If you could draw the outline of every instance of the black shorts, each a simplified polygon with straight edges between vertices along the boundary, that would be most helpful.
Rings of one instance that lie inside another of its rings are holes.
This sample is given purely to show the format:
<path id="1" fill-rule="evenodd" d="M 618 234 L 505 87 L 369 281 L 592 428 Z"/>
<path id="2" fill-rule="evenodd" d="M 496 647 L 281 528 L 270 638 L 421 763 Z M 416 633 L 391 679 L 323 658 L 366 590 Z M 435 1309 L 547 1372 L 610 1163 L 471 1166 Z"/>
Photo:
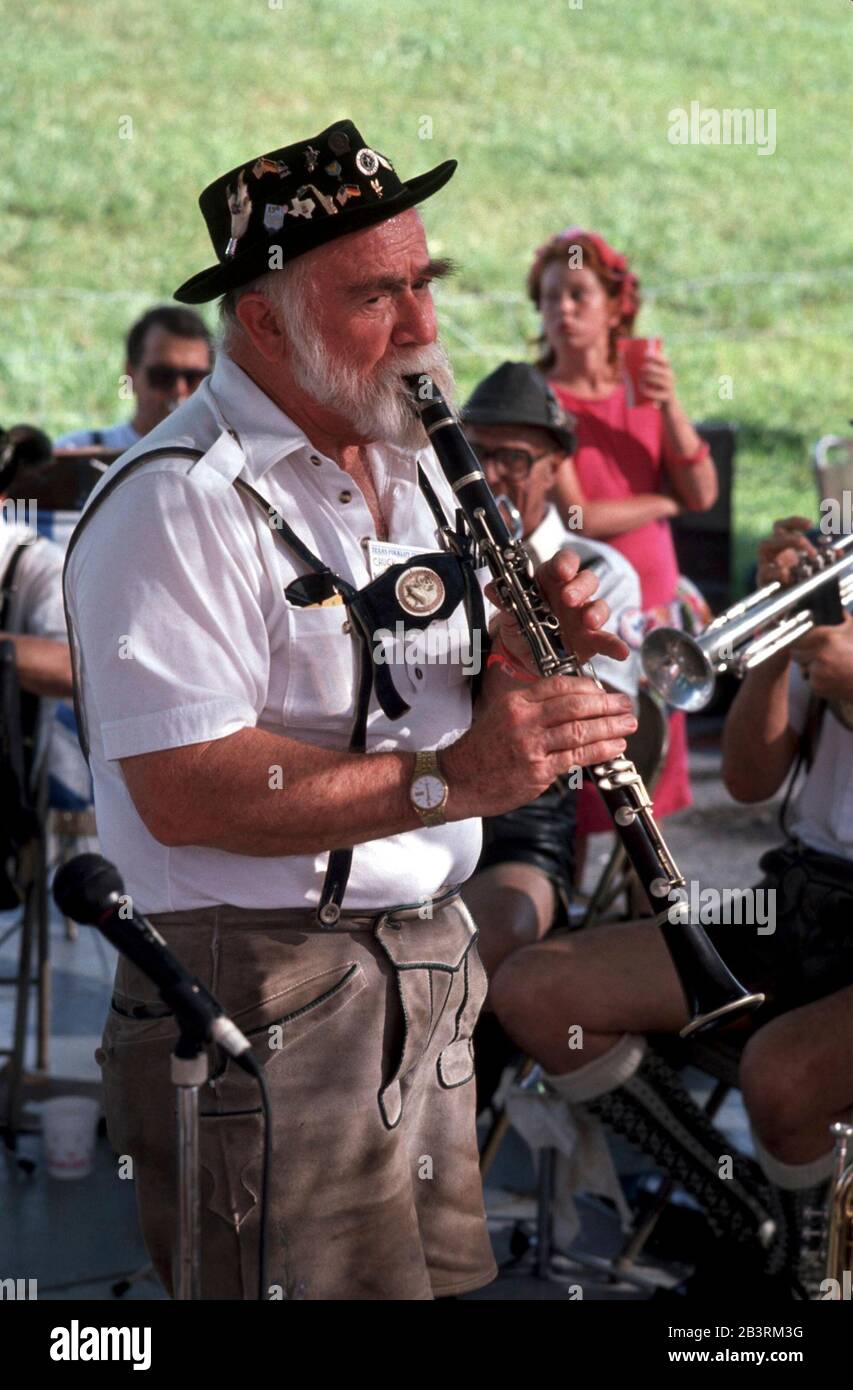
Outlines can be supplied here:
<path id="1" fill-rule="evenodd" d="M 775 891 L 775 932 L 759 935 L 754 925 L 712 925 L 705 928 L 729 968 L 748 989 L 763 991 L 768 999 L 755 1016 L 756 1027 L 799 1006 L 817 1001 L 853 983 L 853 862 L 821 853 L 793 841 L 765 853 L 759 864 L 765 876 L 756 887 Z"/>
<path id="2" fill-rule="evenodd" d="M 484 843 L 477 870 L 505 863 L 526 863 L 538 867 L 553 883 L 562 909 L 557 915 L 557 922 L 563 919 L 572 893 L 577 792 L 573 788 L 563 792 L 552 786 L 532 803 L 501 815 L 485 819 L 483 823 Z"/>

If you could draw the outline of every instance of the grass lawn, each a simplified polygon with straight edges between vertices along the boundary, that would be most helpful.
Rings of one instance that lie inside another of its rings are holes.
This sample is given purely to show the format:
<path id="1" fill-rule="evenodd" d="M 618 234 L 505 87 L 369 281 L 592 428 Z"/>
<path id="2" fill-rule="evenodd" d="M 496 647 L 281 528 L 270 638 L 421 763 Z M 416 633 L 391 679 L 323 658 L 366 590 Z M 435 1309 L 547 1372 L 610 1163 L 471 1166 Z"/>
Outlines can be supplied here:
<path id="1" fill-rule="evenodd" d="M 113 423 L 128 412 L 118 395 L 122 336 L 131 317 L 213 259 L 195 197 L 206 182 L 235 163 L 349 115 L 406 176 L 453 155 L 460 167 L 451 184 L 423 207 L 432 246 L 460 262 L 460 275 L 440 297 L 443 331 L 464 389 L 506 356 L 522 356 L 536 320 L 521 291 L 532 248 L 569 221 L 596 227 L 630 256 L 647 293 L 637 330 L 663 336 L 675 365 L 682 399 L 694 417 L 728 417 L 740 426 L 735 518 L 739 574 L 774 515 L 815 508 L 808 449 L 823 432 L 844 432 L 853 410 L 842 379 L 845 321 L 849 319 L 853 262 L 844 216 L 849 175 L 849 0 L 723 0 L 700 8 L 681 0 L 490 0 L 323 0 L 220 0 L 211 6 L 183 0 L 34 0 L 2 11 L 7 60 L 0 79 L 3 172 L 0 382 L 0 421 L 35 420 L 54 434 L 77 425 Z M 670 110 L 709 107 L 775 111 L 775 151 L 762 155 L 755 145 L 670 144 Z"/>

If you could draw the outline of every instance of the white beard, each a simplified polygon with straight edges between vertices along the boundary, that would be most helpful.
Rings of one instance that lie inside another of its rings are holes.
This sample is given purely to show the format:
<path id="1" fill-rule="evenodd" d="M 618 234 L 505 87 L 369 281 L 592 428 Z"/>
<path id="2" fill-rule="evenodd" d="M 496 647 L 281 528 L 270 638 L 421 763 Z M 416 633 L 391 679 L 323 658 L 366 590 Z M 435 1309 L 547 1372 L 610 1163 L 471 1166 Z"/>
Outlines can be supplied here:
<path id="1" fill-rule="evenodd" d="M 320 405 L 333 410 L 348 422 L 356 434 L 367 441 L 392 444 L 413 451 L 424 447 L 426 440 L 422 424 L 412 405 L 409 391 L 402 379 L 405 374 L 427 374 L 432 377 L 450 407 L 454 409 L 456 387 L 450 362 L 442 345 L 438 342 L 420 349 L 401 350 L 391 363 L 385 363 L 368 378 L 331 355 L 321 344 L 316 332 L 310 331 L 290 336 L 292 372 L 297 385 Z"/>

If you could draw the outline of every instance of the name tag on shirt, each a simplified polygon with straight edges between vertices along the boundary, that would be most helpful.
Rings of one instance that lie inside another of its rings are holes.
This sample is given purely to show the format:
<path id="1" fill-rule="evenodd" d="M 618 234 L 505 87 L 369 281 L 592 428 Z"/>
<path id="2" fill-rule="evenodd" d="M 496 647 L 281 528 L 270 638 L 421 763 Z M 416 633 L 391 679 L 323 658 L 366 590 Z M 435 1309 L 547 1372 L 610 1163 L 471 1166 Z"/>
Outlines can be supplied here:
<path id="1" fill-rule="evenodd" d="M 398 563 L 402 563 L 416 555 L 424 553 L 424 547 L 416 547 L 393 543 L 374 540 L 369 540 L 366 545 L 368 563 L 371 579 L 375 579 L 391 566 Z"/>

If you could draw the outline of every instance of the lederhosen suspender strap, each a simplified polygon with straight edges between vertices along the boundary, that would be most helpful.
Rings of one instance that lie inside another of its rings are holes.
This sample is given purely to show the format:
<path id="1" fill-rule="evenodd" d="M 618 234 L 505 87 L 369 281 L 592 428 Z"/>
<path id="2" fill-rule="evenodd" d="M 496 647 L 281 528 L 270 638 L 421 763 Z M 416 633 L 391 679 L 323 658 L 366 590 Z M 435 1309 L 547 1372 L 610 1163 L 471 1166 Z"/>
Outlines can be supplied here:
<path id="1" fill-rule="evenodd" d="M 66 577 L 69 561 L 79 539 L 99 507 L 112 491 L 143 463 L 158 457 L 185 457 L 197 461 L 203 456 L 203 451 L 181 446 L 152 450 L 138 457 L 107 481 L 95 500 L 81 516 L 69 540 L 65 555 L 62 576 L 63 601 L 72 663 L 73 701 L 79 742 L 88 764 L 90 747 L 83 708 L 78 669 L 76 636 L 71 622 L 66 593 Z"/>
<path id="2" fill-rule="evenodd" d="M 233 484 L 262 510 L 269 525 L 314 574 L 327 580 L 331 587 L 340 594 L 349 612 L 351 633 L 358 646 L 358 674 L 355 713 L 349 744 L 350 752 L 364 752 L 366 748 L 366 729 L 372 693 L 389 719 L 400 718 L 410 708 L 395 689 L 387 664 L 375 660 L 374 646 L 377 628 L 383 626 L 375 605 L 367 600 L 372 590 L 389 588 L 385 580 L 423 561 L 424 556 L 416 556 L 406 564 L 391 566 L 386 574 L 360 590 L 335 573 L 308 549 L 277 510 L 245 480 L 237 477 Z M 436 615 L 455 610 L 460 599 L 464 604 L 470 631 L 485 629 L 485 610 L 481 591 L 472 567 L 467 561 L 467 539 L 460 529 L 456 534 L 450 531 L 446 515 L 424 471 L 418 465 L 418 481 L 432 512 L 441 538 L 454 537 L 453 552 L 433 558 L 445 562 L 443 567 L 449 595 L 444 606 Z M 352 863 L 353 847 L 331 850 L 316 917 L 322 926 L 333 927 L 338 921 Z M 462 582 L 454 602 L 453 577 Z"/>
<path id="3" fill-rule="evenodd" d="M 374 662 L 375 630 L 370 621 L 371 607 L 359 597 L 367 594 L 373 584 L 359 590 L 319 559 L 293 530 L 279 511 L 243 478 L 236 477 L 232 484 L 262 512 L 269 527 L 298 559 L 333 592 L 339 593 L 351 616 L 350 630 L 358 649 L 358 671 L 354 720 L 349 743 L 350 752 L 364 752 L 371 696 L 374 691 L 387 718 L 398 718 L 410 708 L 395 689 L 386 665 Z M 469 557 L 470 546 L 460 524 L 454 533 L 424 470 L 418 464 L 418 481 L 435 519 L 441 542 L 451 553 L 433 558 L 447 561 L 448 598 L 436 617 L 454 610 L 462 598 L 471 631 L 485 635 L 485 613 L 482 594 Z M 347 847 L 331 851 L 318 907 L 318 922 L 327 927 L 334 926 L 339 917 L 352 862 L 353 848 Z M 65 574 L 73 548 L 98 506 L 115 487 L 140 465 L 157 457 L 184 457 L 199 461 L 203 452 L 183 447 L 166 447 L 138 456 L 105 485 L 95 502 L 83 515 L 69 542 L 63 573 L 63 595 L 65 599 Z M 89 743 L 85 725 L 76 656 L 76 644 L 66 600 L 66 615 L 71 643 L 75 709 L 81 746 L 88 761 Z M 423 557 L 417 556 L 405 564 L 390 567 L 388 574 L 415 566 Z"/>

